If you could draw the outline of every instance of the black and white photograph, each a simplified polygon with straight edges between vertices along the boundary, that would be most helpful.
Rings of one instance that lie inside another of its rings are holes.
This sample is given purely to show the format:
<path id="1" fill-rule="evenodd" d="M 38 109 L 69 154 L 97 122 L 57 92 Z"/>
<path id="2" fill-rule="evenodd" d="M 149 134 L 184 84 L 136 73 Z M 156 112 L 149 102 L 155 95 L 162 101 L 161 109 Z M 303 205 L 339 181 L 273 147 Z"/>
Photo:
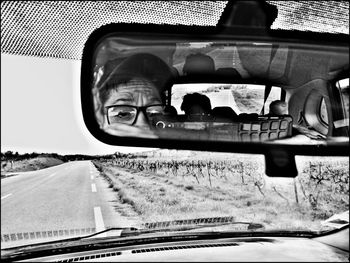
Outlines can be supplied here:
<path id="1" fill-rule="evenodd" d="M 231 0 L 227 1 L 1 1 L 1 261 L 8 262 L 322 262 L 349 262 L 349 1 L 298 1 Z"/>

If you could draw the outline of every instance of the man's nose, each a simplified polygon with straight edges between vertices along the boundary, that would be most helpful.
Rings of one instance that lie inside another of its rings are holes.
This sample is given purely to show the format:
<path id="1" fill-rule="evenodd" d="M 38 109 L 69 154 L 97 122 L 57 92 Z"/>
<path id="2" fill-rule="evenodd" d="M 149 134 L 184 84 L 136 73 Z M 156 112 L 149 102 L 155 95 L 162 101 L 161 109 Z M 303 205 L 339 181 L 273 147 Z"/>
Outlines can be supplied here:
<path id="1" fill-rule="evenodd" d="M 140 111 L 134 124 L 134 126 L 145 128 L 150 128 L 149 125 L 149 123 L 147 117 L 146 117 L 144 112 Z"/>

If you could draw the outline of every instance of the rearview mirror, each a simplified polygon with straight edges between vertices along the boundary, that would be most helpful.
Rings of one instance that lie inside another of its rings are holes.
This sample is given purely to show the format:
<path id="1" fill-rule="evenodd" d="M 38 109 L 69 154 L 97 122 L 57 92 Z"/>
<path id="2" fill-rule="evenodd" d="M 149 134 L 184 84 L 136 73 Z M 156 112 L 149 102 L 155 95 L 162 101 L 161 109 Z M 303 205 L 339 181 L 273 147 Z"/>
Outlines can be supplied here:
<path id="1" fill-rule="evenodd" d="M 340 93 L 336 85 L 337 81 L 345 76 L 349 66 L 349 52 L 347 40 L 338 38 L 325 44 L 319 39 L 316 43 L 311 36 L 298 35 L 298 41 L 286 39 L 283 33 L 268 34 L 263 30 L 246 32 L 235 29 L 220 31 L 215 28 L 176 26 L 126 24 L 107 25 L 94 32 L 87 41 L 83 54 L 81 78 L 81 95 L 84 120 L 90 132 L 101 141 L 114 145 L 241 152 L 249 152 L 271 154 L 271 147 L 283 148 L 288 154 L 347 155 L 349 148 L 349 121 L 341 111 L 344 106 L 339 99 Z M 340 122 L 344 124 L 341 128 L 333 125 Z M 328 123 L 323 122 L 326 114 Z"/>

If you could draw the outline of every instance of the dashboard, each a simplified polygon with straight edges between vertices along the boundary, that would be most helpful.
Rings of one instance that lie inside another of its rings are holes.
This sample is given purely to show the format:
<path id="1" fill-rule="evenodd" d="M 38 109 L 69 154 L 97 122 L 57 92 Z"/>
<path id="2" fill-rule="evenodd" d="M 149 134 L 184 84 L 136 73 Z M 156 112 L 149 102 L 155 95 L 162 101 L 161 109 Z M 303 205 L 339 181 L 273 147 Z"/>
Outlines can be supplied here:
<path id="1" fill-rule="evenodd" d="M 308 238 L 273 237 L 269 238 L 256 238 L 249 237 L 245 238 L 228 238 L 213 240 L 208 240 L 177 242 L 156 243 L 133 246 L 127 246 L 90 251 L 37 258 L 20 261 L 23 262 L 74 262 L 78 261 L 87 262 L 108 262 L 131 261 L 189 261 L 193 262 L 198 261 L 305 261 L 342 261 L 340 262 L 349 261 L 349 252 Z"/>

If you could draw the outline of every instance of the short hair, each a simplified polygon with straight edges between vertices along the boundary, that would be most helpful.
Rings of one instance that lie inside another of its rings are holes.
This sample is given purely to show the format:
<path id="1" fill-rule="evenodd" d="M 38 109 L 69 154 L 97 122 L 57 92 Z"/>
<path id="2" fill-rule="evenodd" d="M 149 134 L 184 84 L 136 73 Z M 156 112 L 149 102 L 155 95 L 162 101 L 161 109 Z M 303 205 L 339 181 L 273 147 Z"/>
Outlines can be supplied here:
<path id="1" fill-rule="evenodd" d="M 180 109 L 184 111 L 187 115 L 191 107 L 192 107 L 196 105 L 200 106 L 203 109 L 204 113 L 209 114 L 211 110 L 211 103 L 209 98 L 205 95 L 198 93 L 188 93 L 190 94 L 186 94 L 183 98 L 183 101 Z"/>
<path id="2" fill-rule="evenodd" d="M 282 108 L 280 107 L 287 109 L 287 103 L 285 101 L 279 100 L 274 100 L 276 101 L 272 101 L 269 106 L 269 113 L 272 114 L 281 115 L 280 109 Z"/>

